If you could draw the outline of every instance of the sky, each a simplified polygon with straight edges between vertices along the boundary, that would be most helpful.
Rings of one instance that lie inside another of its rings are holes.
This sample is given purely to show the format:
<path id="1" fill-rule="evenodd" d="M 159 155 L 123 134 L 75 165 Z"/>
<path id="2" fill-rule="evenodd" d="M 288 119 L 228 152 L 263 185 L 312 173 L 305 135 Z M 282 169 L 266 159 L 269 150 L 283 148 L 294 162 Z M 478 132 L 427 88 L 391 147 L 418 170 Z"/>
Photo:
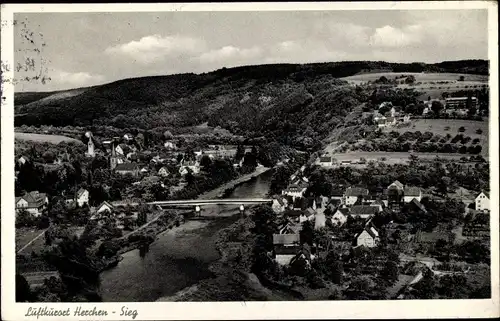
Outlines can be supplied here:
<path id="1" fill-rule="evenodd" d="M 488 59 L 487 10 L 408 10 L 404 11 L 386 10 L 364 10 L 358 11 L 203 12 L 105 13 L 16 13 L 14 17 L 17 22 L 14 33 L 15 63 L 21 66 L 16 73 L 16 79 L 32 78 L 39 74 L 52 79 L 44 83 L 40 80 L 20 81 L 15 91 L 47 91 L 67 89 L 106 83 L 125 78 L 193 72 L 197 73 L 206 72 L 225 67 L 273 63 L 303 63 L 366 60 L 397 62 L 435 62 L 464 59 Z"/>

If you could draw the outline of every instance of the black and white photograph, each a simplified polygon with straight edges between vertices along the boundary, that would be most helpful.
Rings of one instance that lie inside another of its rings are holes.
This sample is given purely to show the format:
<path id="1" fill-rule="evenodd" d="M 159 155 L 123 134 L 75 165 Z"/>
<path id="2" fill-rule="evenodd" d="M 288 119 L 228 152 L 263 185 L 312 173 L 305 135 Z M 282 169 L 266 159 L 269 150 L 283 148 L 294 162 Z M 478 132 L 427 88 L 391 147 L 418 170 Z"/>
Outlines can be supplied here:
<path id="1" fill-rule="evenodd" d="M 493 299 L 498 293 L 498 243 L 493 263 L 492 241 L 498 241 L 498 182 L 492 171 L 498 174 L 498 85 L 490 84 L 498 69 L 492 69 L 491 46 L 497 46 L 497 39 L 491 39 L 491 3 L 482 6 L 416 9 L 322 10 L 320 5 L 311 10 L 254 10 L 132 10 L 71 10 L 15 11 L 11 21 L 13 59 L 9 65 L 2 59 L 2 85 L 14 88 L 9 118 L 2 116 L 2 255 L 6 228 L 10 230 L 13 271 L 7 277 L 16 286 L 12 293 L 16 303 L 89 303 L 307 301 L 389 301 L 467 299 Z M 125 307 L 102 316 L 141 318 L 137 311 Z M 88 313 L 71 311 L 71 316 L 94 316 Z M 12 145 L 4 141 L 9 129 Z"/>

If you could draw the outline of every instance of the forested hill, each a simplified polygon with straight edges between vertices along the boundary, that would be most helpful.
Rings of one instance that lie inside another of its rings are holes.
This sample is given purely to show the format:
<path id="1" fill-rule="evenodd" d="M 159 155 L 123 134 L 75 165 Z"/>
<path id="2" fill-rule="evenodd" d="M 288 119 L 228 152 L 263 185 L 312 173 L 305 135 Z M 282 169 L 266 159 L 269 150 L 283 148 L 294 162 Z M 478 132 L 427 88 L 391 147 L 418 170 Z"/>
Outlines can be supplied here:
<path id="1" fill-rule="evenodd" d="M 488 60 L 465 60 L 433 64 L 413 63 L 409 64 L 378 62 L 345 62 L 306 64 L 279 64 L 223 68 L 212 72 L 200 74 L 185 74 L 127 79 L 99 86 L 49 93 L 20 93 L 15 95 L 16 109 L 16 125 L 41 125 L 68 126 L 109 125 L 122 128 L 136 128 L 149 129 L 157 127 L 183 127 L 207 122 L 211 125 L 226 128 L 237 134 L 252 135 L 273 135 L 277 128 L 282 132 L 302 131 L 306 136 L 323 135 L 336 124 L 354 107 L 365 101 L 368 93 L 359 88 L 353 87 L 338 78 L 366 72 L 386 71 L 403 72 L 447 72 L 488 74 Z"/>

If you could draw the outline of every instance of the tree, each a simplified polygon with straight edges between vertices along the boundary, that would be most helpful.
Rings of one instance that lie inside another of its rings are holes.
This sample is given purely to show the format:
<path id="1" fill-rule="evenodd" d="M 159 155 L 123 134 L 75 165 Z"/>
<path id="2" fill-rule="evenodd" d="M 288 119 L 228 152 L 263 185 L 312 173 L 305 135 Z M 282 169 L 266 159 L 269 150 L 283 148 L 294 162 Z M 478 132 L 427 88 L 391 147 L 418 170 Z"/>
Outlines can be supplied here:
<path id="1" fill-rule="evenodd" d="M 410 75 L 406 77 L 405 82 L 406 84 L 410 84 L 410 85 L 415 83 L 416 80 L 414 75 Z"/>
<path id="2" fill-rule="evenodd" d="M 28 283 L 24 276 L 20 275 L 21 274 L 16 274 L 15 279 L 16 277 L 15 286 L 15 290 L 16 302 L 28 302 L 32 299 L 32 295 L 29 284 Z"/>
<path id="3" fill-rule="evenodd" d="M 236 153 L 235 157 L 236 161 L 240 161 L 245 155 L 245 150 L 243 146 L 238 144 Z"/>
<path id="4" fill-rule="evenodd" d="M 204 169 L 208 169 L 212 165 L 212 161 L 208 155 L 203 155 L 203 156 L 200 161 L 200 167 L 201 165 Z"/>
<path id="5" fill-rule="evenodd" d="M 433 101 L 431 105 L 431 110 L 435 113 L 433 114 L 439 115 L 440 113 L 444 108 L 443 104 L 441 102 L 437 101 Z"/>
<path id="6" fill-rule="evenodd" d="M 461 75 L 458 80 L 459 81 L 464 81 L 465 79 L 466 78 L 462 75 Z"/>
<path id="7" fill-rule="evenodd" d="M 314 241 L 315 237 L 314 227 L 310 221 L 306 221 L 302 223 L 302 228 L 300 232 L 300 240 L 301 244 L 307 244 L 311 246 L 313 246 Z"/>
<path id="8" fill-rule="evenodd" d="M 384 269 L 382 270 L 381 274 L 384 280 L 392 284 L 398 280 L 399 274 L 398 264 L 392 260 L 388 260 L 385 265 Z"/>

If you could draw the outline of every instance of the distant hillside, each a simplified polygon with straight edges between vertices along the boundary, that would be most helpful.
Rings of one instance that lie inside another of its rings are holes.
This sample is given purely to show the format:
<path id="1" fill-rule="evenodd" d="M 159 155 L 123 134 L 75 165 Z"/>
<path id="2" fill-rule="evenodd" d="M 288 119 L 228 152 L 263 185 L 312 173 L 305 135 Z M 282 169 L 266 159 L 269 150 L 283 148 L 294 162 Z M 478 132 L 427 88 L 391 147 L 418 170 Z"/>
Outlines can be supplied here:
<path id="1" fill-rule="evenodd" d="M 219 126 L 230 130 L 234 133 L 253 136 L 264 135 L 272 137 L 278 132 L 290 132 L 289 140 L 310 138 L 315 139 L 326 135 L 331 128 L 342 122 L 344 116 L 353 108 L 366 100 L 367 94 L 362 89 L 353 87 L 338 78 L 373 70 L 391 70 L 395 72 L 461 72 L 488 74 L 488 61 L 468 60 L 435 64 L 412 63 L 408 64 L 377 62 L 344 62 L 309 64 L 279 64 L 223 68 L 212 72 L 200 74 L 185 74 L 127 79 L 99 86 L 51 93 L 20 93 L 15 95 L 16 115 L 16 126 L 27 125 L 81 126 L 98 125 L 109 125 L 121 128 L 185 127 L 207 122 L 211 126 Z M 295 132 L 299 132 L 301 137 L 296 136 Z"/>

